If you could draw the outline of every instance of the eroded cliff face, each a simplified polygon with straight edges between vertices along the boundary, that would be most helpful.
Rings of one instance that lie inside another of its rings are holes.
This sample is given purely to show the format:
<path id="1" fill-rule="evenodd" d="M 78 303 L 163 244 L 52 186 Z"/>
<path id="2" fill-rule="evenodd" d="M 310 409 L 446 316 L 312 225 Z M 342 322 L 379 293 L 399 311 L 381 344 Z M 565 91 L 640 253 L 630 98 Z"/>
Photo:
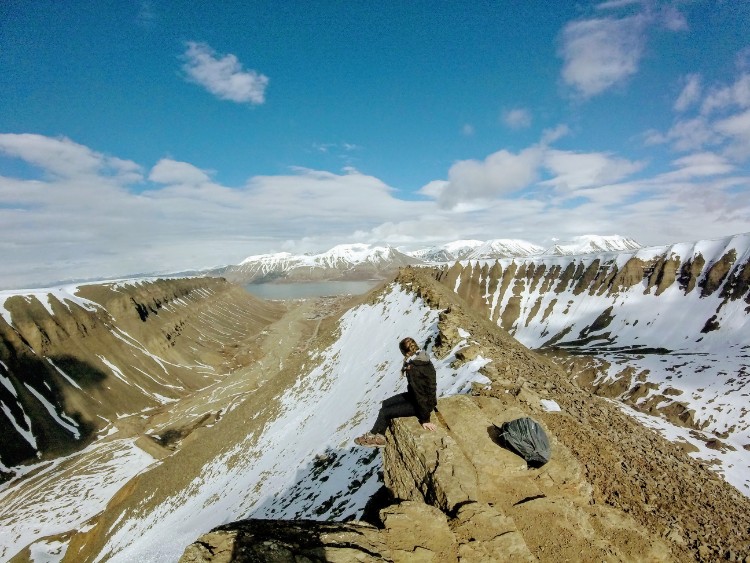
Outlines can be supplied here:
<path id="1" fill-rule="evenodd" d="M 739 235 L 728 239 L 647 249 L 626 253 L 569 257 L 543 257 L 489 261 L 458 262 L 448 269 L 437 271 L 436 278 L 455 291 L 475 308 L 526 344 L 538 348 L 557 346 L 572 348 L 583 345 L 600 348 L 645 348 L 647 344 L 638 344 L 630 331 L 623 331 L 621 327 L 640 322 L 655 324 L 650 330 L 638 329 L 642 339 L 653 336 L 661 344 L 667 343 L 675 332 L 692 337 L 690 344 L 701 342 L 706 334 L 726 328 L 728 333 L 745 323 L 736 316 L 750 312 L 750 235 Z M 677 318 L 686 325 L 663 327 L 656 318 L 643 320 L 645 315 L 675 308 L 686 310 L 684 315 L 664 315 L 670 324 Z"/>
<path id="2" fill-rule="evenodd" d="M 688 561 L 744 560 L 750 556 L 750 500 L 683 451 L 681 444 L 669 442 L 621 412 L 617 406 L 577 386 L 557 364 L 517 343 L 492 322 L 472 310 L 448 288 L 429 280 L 425 272 L 410 270 L 401 272 L 398 282 L 440 312 L 433 352 L 439 359 L 451 353 L 453 370 L 483 358 L 482 371 L 491 383 L 474 385 L 471 394 L 442 397 L 431 420 L 439 427 L 435 433 L 424 431 L 414 418 L 392 421 L 385 449 L 381 451 L 384 486 L 364 512 L 364 521 L 339 522 L 244 520 L 216 528 L 188 547 L 180 561 L 435 561 Z M 531 416 L 545 427 L 553 449 L 551 461 L 540 469 L 529 469 L 522 459 L 499 446 L 495 426 L 520 416 Z M 543 401 L 554 401 L 561 410 L 552 412 Z"/>
<path id="3" fill-rule="evenodd" d="M 633 252 L 572 257 L 541 257 L 488 262 L 476 261 L 460 262 L 447 269 L 435 271 L 434 277 L 466 300 L 470 307 L 506 330 L 525 345 L 542 351 L 563 365 L 579 384 L 602 396 L 621 401 L 644 413 L 660 416 L 675 425 L 694 430 L 689 439 L 711 462 L 734 468 L 747 466 L 746 452 L 750 447 L 750 410 L 745 399 L 748 393 L 750 316 L 750 235 L 746 234 L 717 240 L 644 249 Z M 735 485 L 750 494 L 748 475 L 726 473 Z M 724 462 L 712 450 L 732 459 Z"/>
<path id="4" fill-rule="evenodd" d="M 125 415 L 164 405 L 219 380 L 225 373 L 248 362 L 246 342 L 282 313 L 283 306 L 258 300 L 222 279 L 202 278 L 91 285 L 6 297 L 0 321 L 0 402 L 4 415 L 0 417 L 0 432 L 3 438 L 0 448 L 0 469 L 36 459 L 48 459 L 85 447 L 97 433 Z"/>

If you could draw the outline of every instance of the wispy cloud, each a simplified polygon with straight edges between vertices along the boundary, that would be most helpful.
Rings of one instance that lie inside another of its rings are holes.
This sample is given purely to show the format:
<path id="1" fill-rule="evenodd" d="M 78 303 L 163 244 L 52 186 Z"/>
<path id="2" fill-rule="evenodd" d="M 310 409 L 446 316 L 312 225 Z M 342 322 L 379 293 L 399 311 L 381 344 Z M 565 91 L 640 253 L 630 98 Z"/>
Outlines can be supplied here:
<path id="1" fill-rule="evenodd" d="M 520 129 L 530 127 L 532 120 L 531 112 L 525 108 L 515 108 L 513 109 L 503 111 L 502 116 L 503 122 L 509 127 L 513 129 Z"/>
<path id="2" fill-rule="evenodd" d="M 743 162 L 750 158 L 750 109 L 743 112 L 720 120 L 715 123 L 715 130 L 727 139 L 727 144 L 724 150 L 724 154 L 728 157 L 736 161 Z"/>
<path id="3" fill-rule="evenodd" d="M 685 77 L 685 84 L 680 94 L 674 104 L 675 111 L 681 112 L 685 111 L 698 101 L 701 95 L 701 79 L 699 74 L 690 74 Z"/>
<path id="4" fill-rule="evenodd" d="M 741 74 L 733 84 L 726 86 L 715 86 L 709 90 L 701 106 L 701 112 L 705 115 L 724 110 L 750 107 L 750 72 L 746 72 Z"/>
<path id="5" fill-rule="evenodd" d="M 553 175 L 552 179 L 544 181 L 541 185 L 547 185 L 566 190 L 595 187 L 617 182 L 643 169 L 647 163 L 639 161 L 630 161 L 610 154 L 597 152 L 591 153 L 583 153 L 550 149 L 546 151 L 543 163 L 545 169 Z"/>
<path id="6" fill-rule="evenodd" d="M 617 9 L 628 6 L 637 5 L 641 4 L 642 0 L 609 0 L 596 5 L 595 8 L 598 10 L 610 10 Z"/>
<path id="7" fill-rule="evenodd" d="M 142 178 L 141 167 L 134 162 L 104 155 L 72 141 L 65 137 L 53 138 L 35 134 L 0 134 L 0 153 L 20 159 L 39 168 L 51 176 L 74 179 L 104 175 L 123 183 L 137 182 Z"/>
<path id="8" fill-rule="evenodd" d="M 664 5 L 658 13 L 658 18 L 665 28 L 671 31 L 684 31 L 688 29 L 688 23 L 684 14 L 674 5 Z"/>
<path id="9" fill-rule="evenodd" d="M 711 85 L 707 88 L 700 88 L 697 75 L 690 75 L 680 95 L 674 105 L 674 109 L 681 113 L 667 132 L 648 131 L 645 136 L 646 144 L 667 144 L 672 150 L 680 152 L 699 151 L 709 148 L 738 163 L 746 162 L 750 157 L 750 73 L 742 71 L 733 83 L 726 85 Z"/>
<path id="10" fill-rule="evenodd" d="M 570 22 L 563 29 L 559 54 L 563 59 L 562 77 L 564 82 L 571 87 L 583 98 L 589 98 L 623 82 L 637 72 L 646 41 L 645 31 L 646 19 L 642 14 L 623 18 L 597 18 Z"/>
<path id="11" fill-rule="evenodd" d="M 351 152 L 356 151 L 361 149 L 361 147 L 353 143 L 343 142 L 341 143 L 313 143 L 312 148 L 317 152 L 323 153 L 340 152 Z"/>
<path id="12" fill-rule="evenodd" d="M 150 27 L 154 25 L 157 19 L 156 13 L 153 2 L 149 0 L 143 0 L 140 4 L 138 12 L 136 16 L 136 20 L 142 27 Z"/>
<path id="13" fill-rule="evenodd" d="M 461 130 L 461 134 L 464 136 L 469 137 L 474 135 L 475 133 L 475 127 L 471 124 L 467 123 L 462 126 Z"/>
<path id="14" fill-rule="evenodd" d="M 587 99 L 623 84 L 638 71 L 650 31 L 654 28 L 661 28 L 674 32 L 688 30 L 688 23 L 683 13 L 673 4 L 658 5 L 648 1 L 630 0 L 613 0 L 595 5 L 597 15 L 603 16 L 576 20 L 567 23 L 560 34 L 558 54 L 563 60 L 562 80 L 580 98 Z M 622 9 L 627 15 L 615 15 L 615 11 Z"/>
<path id="15" fill-rule="evenodd" d="M 265 100 L 265 92 L 270 79 L 254 70 L 244 70 L 243 66 L 235 55 L 231 54 L 220 56 L 206 43 L 196 42 L 187 42 L 187 49 L 183 56 L 186 62 L 183 67 L 188 79 L 204 87 L 219 98 L 240 103 L 263 104 Z"/>

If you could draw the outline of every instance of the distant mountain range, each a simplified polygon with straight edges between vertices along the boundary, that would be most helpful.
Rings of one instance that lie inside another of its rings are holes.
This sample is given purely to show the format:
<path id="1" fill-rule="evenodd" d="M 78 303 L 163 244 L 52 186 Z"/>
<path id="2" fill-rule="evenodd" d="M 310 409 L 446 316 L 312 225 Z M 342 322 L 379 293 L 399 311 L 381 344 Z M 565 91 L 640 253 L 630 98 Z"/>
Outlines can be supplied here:
<path id="1" fill-rule="evenodd" d="M 616 252 L 640 249 L 641 245 L 632 239 L 616 235 L 606 236 L 584 235 L 565 242 L 558 242 L 548 249 L 526 241 L 517 239 L 461 240 L 413 251 L 401 250 L 388 246 L 375 246 L 367 244 L 340 244 L 323 253 L 297 255 L 285 252 L 249 256 L 239 264 L 210 270 L 209 274 L 223 277 L 235 283 L 292 282 L 313 281 L 347 281 L 385 279 L 391 276 L 398 268 L 409 265 L 426 265 L 446 263 L 464 260 L 481 260 L 550 255 L 574 255 L 598 252 Z"/>
<path id="2" fill-rule="evenodd" d="M 342 244 L 320 254 L 293 255 L 287 252 L 249 256 L 239 264 L 211 271 L 210 275 L 219 275 L 235 283 L 258 283 L 278 281 L 294 282 L 307 281 L 347 281 L 383 279 L 402 266 L 422 264 L 422 260 L 408 255 L 388 246 L 381 247 L 364 244 Z"/>
<path id="3" fill-rule="evenodd" d="M 643 247 L 639 243 L 632 239 L 623 237 L 616 235 L 608 236 L 584 235 L 565 242 L 558 242 L 544 252 L 543 255 L 575 255 L 599 252 L 617 252 L 633 250 L 637 250 Z"/>

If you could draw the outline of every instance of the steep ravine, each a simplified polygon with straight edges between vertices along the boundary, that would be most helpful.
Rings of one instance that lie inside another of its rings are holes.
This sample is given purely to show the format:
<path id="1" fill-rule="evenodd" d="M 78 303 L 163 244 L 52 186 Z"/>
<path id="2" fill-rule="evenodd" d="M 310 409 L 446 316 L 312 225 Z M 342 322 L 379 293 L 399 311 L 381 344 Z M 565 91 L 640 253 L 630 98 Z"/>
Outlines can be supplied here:
<path id="1" fill-rule="evenodd" d="M 248 344 L 271 322 L 280 317 L 286 308 L 279 304 L 261 301 L 221 279 L 201 278 L 87 285 L 76 288 L 8 297 L 0 306 L 3 310 L 0 325 L 0 400 L 4 413 L 0 420 L 3 442 L 0 448 L 0 469 L 37 459 L 49 459 L 84 448 L 99 431 L 123 416 L 167 404 L 215 382 L 234 369 L 247 363 Z"/>

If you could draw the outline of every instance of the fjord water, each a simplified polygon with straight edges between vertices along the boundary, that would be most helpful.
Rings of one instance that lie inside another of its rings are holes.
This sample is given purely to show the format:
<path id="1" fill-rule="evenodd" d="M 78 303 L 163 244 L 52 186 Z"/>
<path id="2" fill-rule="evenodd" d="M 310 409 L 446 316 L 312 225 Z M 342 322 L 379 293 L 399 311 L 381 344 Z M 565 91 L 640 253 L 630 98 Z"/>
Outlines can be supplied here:
<path id="1" fill-rule="evenodd" d="M 349 295 L 363 294 L 375 287 L 381 281 L 375 280 L 365 281 L 331 281 L 313 282 L 248 284 L 244 286 L 247 291 L 260 298 L 268 300 L 278 300 L 301 299 L 328 296 Z"/>

